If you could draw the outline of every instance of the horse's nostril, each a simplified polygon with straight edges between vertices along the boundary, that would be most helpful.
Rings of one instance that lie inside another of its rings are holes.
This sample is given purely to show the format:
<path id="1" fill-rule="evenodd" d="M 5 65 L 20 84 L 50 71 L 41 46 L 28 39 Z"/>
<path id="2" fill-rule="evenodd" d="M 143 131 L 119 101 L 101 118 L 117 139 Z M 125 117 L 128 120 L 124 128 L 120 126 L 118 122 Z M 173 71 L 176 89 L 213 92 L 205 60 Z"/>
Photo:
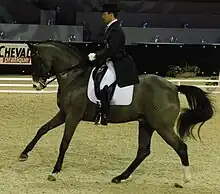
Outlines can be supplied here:
<path id="1" fill-rule="evenodd" d="M 33 86 L 33 88 L 36 88 L 37 87 L 34 83 Z"/>

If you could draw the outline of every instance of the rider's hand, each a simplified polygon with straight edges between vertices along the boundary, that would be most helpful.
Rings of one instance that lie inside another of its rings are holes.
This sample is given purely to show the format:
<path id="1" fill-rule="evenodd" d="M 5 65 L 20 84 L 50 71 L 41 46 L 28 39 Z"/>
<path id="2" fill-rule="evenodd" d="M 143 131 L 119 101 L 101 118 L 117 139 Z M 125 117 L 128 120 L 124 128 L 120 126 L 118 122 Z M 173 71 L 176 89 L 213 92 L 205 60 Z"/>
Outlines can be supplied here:
<path id="1" fill-rule="evenodd" d="M 90 53 L 88 56 L 89 60 L 92 61 L 96 59 L 96 54 L 94 53 Z"/>

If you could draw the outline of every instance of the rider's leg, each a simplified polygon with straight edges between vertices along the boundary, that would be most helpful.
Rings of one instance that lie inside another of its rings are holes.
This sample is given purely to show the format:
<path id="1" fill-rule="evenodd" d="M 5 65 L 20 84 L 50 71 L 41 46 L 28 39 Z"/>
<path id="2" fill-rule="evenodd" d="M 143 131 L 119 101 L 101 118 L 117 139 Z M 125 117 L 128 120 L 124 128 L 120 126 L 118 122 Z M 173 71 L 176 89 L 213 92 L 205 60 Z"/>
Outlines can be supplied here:
<path id="1" fill-rule="evenodd" d="M 115 82 L 109 86 L 105 85 L 105 87 L 101 90 L 100 94 L 101 106 L 101 124 L 103 125 L 107 125 L 108 121 L 109 110 L 110 108 L 110 103 L 115 90 L 116 84 L 116 82 Z"/>
<path id="2" fill-rule="evenodd" d="M 108 68 L 106 65 L 103 65 L 97 69 L 95 74 L 94 77 L 94 84 L 96 97 L 101 101 L 100 92 L 101 94 L 100 88 L 100 84 Z M 101 112 L 100 107 L 101 109 L 101 104 L 97 103 L 97 109 L 96 113 L 95 120 L 94 119 L 95 124 L 99 124 L 101 121 Z"/>
<path id="3" fill-rule="evenodd" d="M 108 121 L 109 105 L 110 107 L 109 103 L 110 105 L 110 91 L 108 86 L 106 84 L 105 87 L 101 90 L 100 94 L 101 106 L 101 124 L 103 125 L 107 125 Z"/>

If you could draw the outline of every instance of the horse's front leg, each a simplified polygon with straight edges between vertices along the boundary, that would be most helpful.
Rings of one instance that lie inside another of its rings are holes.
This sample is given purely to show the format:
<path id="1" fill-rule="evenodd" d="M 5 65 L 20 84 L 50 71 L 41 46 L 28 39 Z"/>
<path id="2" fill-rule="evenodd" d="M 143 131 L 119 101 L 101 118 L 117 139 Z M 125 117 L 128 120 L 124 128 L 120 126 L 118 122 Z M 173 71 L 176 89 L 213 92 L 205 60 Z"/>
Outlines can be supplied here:
<path id="1" fill-rule="evenodd" d="M 56 176 L 61 170 L 65 154 L 69 146 L 71 140 L 74 134 L 75 130 L 81 119 L 76 119 L 76 115 L 78 114 L 70 114 L 72 115 L 67 115 L 65 123 L 65 128 L 63 137 L 61 143 L 59 151 L 59 155 L 56 163 L 51 175 L 48 176 L 48 180 L 53 181 L 57 180 L 56 179 Z"/>
<path id="2" fill-rule="evenodd" d="M 36 135 L 35 136 L 32 140 L 26 147 L 22 152 L 19 157 L 19 161 L 26 161 L 28 158 L 28 154 L 34 147 L 43 135 L 47 133 L 49 131 L 59 126 L 65 122 L 65 116 L 60 110 L 52 119 L 45 124 L 38 130 Z"/>

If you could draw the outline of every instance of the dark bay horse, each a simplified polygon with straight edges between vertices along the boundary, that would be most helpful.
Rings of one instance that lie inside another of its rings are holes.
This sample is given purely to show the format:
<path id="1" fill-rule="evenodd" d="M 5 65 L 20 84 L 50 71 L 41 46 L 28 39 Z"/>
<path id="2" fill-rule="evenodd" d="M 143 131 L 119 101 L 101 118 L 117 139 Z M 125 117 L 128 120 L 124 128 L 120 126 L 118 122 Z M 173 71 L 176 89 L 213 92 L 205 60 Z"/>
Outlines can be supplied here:
<path id="1" fill-rule="evenodd" d="M 169 145 L 175 150 L 179 157 L 183 166 L 184 178 L 184 182 L 189 182 L 191 177 L 187 150 L 187 146 L 184 142 L 185 137 L 193 136 L 192 129 L 195 125 L 201 123 L 198 132 L 202 124 L 212 118 L 214 107 L 207 93 L 197 87 L 181 85 L 177 86 L 173 84 L 165 79 L 155 75 L 140 75 L 140 83 L 134 86 L 134 91 L 132 103 L 126 106 L 110 106 L 109 123 L 123 123 L 133 121 L 138 121 L 139 125 L 138 148 L 137 154 L 135 159 L 123 173 L 112 179 L 112 182 L 119 183 L 123 180 L 127 179 L 150 153 L 151 137 L 155 130 L 164 140 Z M 27 160 L 28 154 L 34 147 L 43 135 L 58 126 L 65 123 L 65 129 L 59 151 L 59 156 L 52 172 L 48 177 L 48 180 L 56 181 L 56 176 L 61 170 L 65 154 L 76 128 L 80 121 L 94 121 L 96 109 L 96 105 L 89 101 L 87 94 L 87 87 L 92 67 L 89 63 L 86 56 L 74 47 L 65 43 L 54 41 L 46 41 L 36 44 L 27 44 L 31 50 L 32 68 L 32 75 L 34 86 L 37 90 L 45 88 L 49 82 L 48 79 L 55 75 L 58 82 L 57 104 L 59 108 L 59 112 L 49 121 L 40 128 L 33 139 L 21 153 L 19 159 L 21 161 Z M 189 107 L 181 111 L 178 93 L 179 92 L 186 96 Z M 177 120 L 177 130 L 178 134 L 175 133 L 174 126 Z"/>

